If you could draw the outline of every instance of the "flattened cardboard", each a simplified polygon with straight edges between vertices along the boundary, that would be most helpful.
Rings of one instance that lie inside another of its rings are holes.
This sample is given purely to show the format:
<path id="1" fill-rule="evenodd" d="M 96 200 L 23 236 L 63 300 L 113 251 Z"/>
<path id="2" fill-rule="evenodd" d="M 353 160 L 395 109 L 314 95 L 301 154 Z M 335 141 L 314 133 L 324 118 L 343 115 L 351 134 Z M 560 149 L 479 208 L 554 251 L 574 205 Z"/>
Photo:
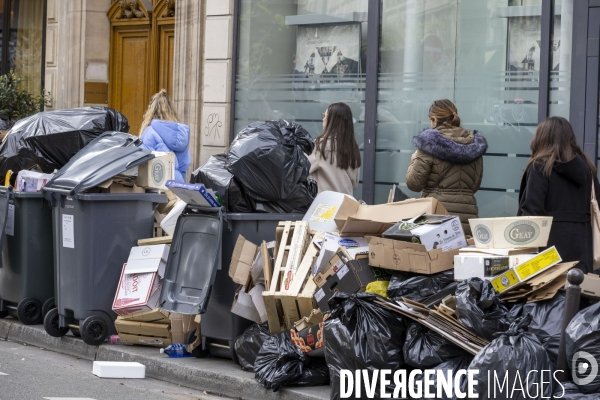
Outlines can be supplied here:
<path id="1" fill-rule="evenodd" d="M 239 235 L 233 252 L 229 269 L 229 275 L 236 284 L 245 285 L 248 279 L 258 248 L 258 246 L 247 240 L 241 235 Z"/>
<path id="2" fill-rule="evenodd" d="M 437 200 L 432 198 L 410 199 L 400 202 L 375 205 L 364 205 L 348 197 L 345 197 L 335 217 L 335 221 L 341 236 L 354 236 L 377 235 L 382 233 L 400 220 L 412 218 L 418 215 L 427 214 L 435 214 L 446 215 L 448 214 L 444 207 Z"/>
<path id="3" fill-rule="evenodd" d="M 527 281 L 546 270 L 560 263 L 562 260 L 555 247 L 554 246 L 540 253 L 535 257 L 495 277 L 491 281 L 492 285 L 498 293 L 503 293 L 515 287 L 519 284 Z"/>
<path id="4" fill-rule="evenodd" d="M 503 300 L 510 301 L 521 299 L 527 297 L 533 292 L 543 289 L 549 285 L 562 275 L 575 266 L 579 262 L 567 262 L 563 263 L 557 264 L 547 269 L 536 276 L 524 282 L 520 282 L 511 289 L 499 295 Z M 551 289 L 554 290 L 554 285 Z"/>
<path id="5" fill-rule="evenodd" d="M 143 322 L 156 323 L 169 324 L 171 320 L 169 318 L 170 312 L 162 310 L 157 308 L 157 309 L 150 310 L 137 312 L 126 315 L 120 316 L 118 318 L 124 321 L 130 321 Z"/>
<path id="6" fill-rule="evenodd" d="M 301 319 L 294 324 L 294 328 L 298 331 L 300 331 L 311 326 L 317 325 L 324 320 L 323 315 L 320 309 L 315 309 L 311 312 L 310 316 L 306 316 Z"/>
<path id="7" fill-rule="evenodd" d="M 458 254 L 458 249 L 452 250 L 445 252 L 440 249 L 426 251 L 425 246 L 418 244 L 395 240 L 375 237 L 369 237 L 369 265 L 386 269 L 419 273 L 424 274 L 432 274 L 448 270 L 453 268 L 454 256 Z"/>
<path id="8" fill-rule="evenodd" d="M 252 299 L 255 308 L 260 318 L 260 324 L 268 321 L 266 309 L 264 302 L 264 297 L 263 299 L 262 294 L 265 290 L 265 286 L 259 283 L 252 288 L 248 293 Z"/>
<path id="9" fill-rule="evenodd" d="M 166 244 L 155 244 L 157 245 L 138 246 L 132 247 L 127 262 L 127 266 L 124 273 L 127 274 L 137 274 L 158 272 L 159 276 L 163 277 L 170 250 L 170 246 Z"/>

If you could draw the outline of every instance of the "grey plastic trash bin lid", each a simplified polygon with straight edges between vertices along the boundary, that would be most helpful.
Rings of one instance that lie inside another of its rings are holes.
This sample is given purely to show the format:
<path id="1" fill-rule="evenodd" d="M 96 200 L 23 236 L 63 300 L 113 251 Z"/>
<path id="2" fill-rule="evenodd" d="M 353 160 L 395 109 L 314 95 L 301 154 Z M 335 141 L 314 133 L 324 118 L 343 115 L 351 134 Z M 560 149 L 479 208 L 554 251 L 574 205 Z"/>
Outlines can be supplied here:
<path id="1" fill-rule="evenodd" d="M 221 268 L 221 246 L 223 222 L 221 208 L 211 208 L 187 206 L 178 219 L 175 230 L 169 256 L 166 267 L 159 302 L 159 307 L 164 310 L 190 315 L 203 314 L 206 310 L 210 295 L 216 276 L 217 270 Z"/>
<path id="2" fill-rule="evenodd" d="M 73 195 L 80 192 L 94 187 L 136 166 L 151 160 L 154 156 L 150 151 L 139 148 L 140 140 L 135 136 L 119 132 L 105 132 L 76 154 L 44 187 L 45 198 L 51 197 L 48 193 L 54 192 Z"/>
<path id="3" fill-rule="evenodd" d="M 0 194 L 0 251 L 0 255 L 2 254 L 6 225 L 8 220 L 9 202 L 10 197 L 12 193 L 12 187 L 8 187 L 3 190 Z M 1 258 L 0 261 L 1 264 Z"/>

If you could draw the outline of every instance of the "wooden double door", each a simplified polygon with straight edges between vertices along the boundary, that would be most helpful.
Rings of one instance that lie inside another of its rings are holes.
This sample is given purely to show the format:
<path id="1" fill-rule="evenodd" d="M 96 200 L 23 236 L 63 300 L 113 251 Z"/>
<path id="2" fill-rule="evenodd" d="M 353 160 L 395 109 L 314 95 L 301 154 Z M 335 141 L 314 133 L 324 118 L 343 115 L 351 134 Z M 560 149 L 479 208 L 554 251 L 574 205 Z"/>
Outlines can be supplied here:
<path id="1" fill-rule="evenodd" d="M 175 0 L 118 0 L 113 2 L 108 14 L 111 23 L 109 93 L 109 106 L 123 113 L 129 120 L 131 134 L 138 135 L 144 113 L 153 94 L 164 88 L 172 97 L 175 20 Z"/>

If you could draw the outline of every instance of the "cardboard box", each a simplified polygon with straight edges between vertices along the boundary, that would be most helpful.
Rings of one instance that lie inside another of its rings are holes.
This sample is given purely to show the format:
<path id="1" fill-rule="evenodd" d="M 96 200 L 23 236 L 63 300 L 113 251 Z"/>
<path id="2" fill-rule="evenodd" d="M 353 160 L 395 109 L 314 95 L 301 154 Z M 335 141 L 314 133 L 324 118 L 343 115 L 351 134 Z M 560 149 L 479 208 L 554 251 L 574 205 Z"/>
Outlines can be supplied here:
<path id="1" fill-rule="evenodd" d="M 386 269 L 393 270 L 412 272 L 423 274 L 433 274 L 451 269 L 453 268 L 454 256 L 459 254 L 459 250 L 456 249 L 445 252 L 441 249 L 435 249 L 427 251 L 424 245 L 390 239 L 374 237 L 369 237 L 369 265 Z"/>
<path id="2" fill-rule="evenodd" d="M 208 189 L 202 184 L 179 183 L 172 180 L 166 182 L 166 187 L 172 191 L 177 197 L 186 203 L 191 205 L 203 207 L 221 207 L 221 206 L 217 199 L 216 195 L 212 189 Z"/>
<path id="3" fill-rule="evenodd" d="M 178 200 L 174 207 L 171 210 L 164 219 L 160 222 L 160 226 L 169 236 L 173 236 L 176 226 L 177 221 L 179 217 L 182 213 L 187 205 L 184 201 Z"/>
<path id="4" fill-rule="evenodd" d="M 325 347 L 324 338 L 324 322 L 318 324 L 298 331 L 293 328 L 290 330 L 290 334 L 293 345 L 294 344 L 304 353 L 308 353 Z"/>
<path id="5" fill-rule="evenodd" d="M 335 217 L 335 221 L 341 236 L 355 236 L 376 235 L 381 234 L 399 221 L 424 214 L 430 214 L 447 215 L 447 212 L 440 202 L 432 198 L 411 199 L 399 202 L 376 205 L 364 205 L 348 197 L 345 197 Z"/>
<path id="6" fill-rule="evenodd" d="M 140 311 L 151 310 L 158 307 L 161 285 L 161 280 L 164 274 L 164 269 L 160 270 L 158 265 L 155 272 L 140 273 L 128 270 L 128 264 L 124 264 L 118 287 L 113 304 L 113 311 L 120 315 L 129 314 Z"/>
<path id="7" fill-rule="evenodd" d="M 157 210 L 159 214 L 168 214 L 173 208 L 179 199 L 174 193 L 169 190 L 166 190 L 165 193 L 167 196 L 168 200 L 166 203 L 162 203 L 158 205 Z"/>
<path id="8" fill-rule="evenodd" d="M 24 170 L 20 170 L 17 175 L 15 187 L 15 191 L 22 192 L 41 192 L 46 183 L 51 180 L 54 176 L 54 174 L 46 174 L 34 171 Z"/>
<path id="9" fill-rule="evenodd" d="M 261 319 L 257 309 L 254 304 L 252 297 L 249 293 L 247 293 L 244 285 L 241 285 L 236 292 L 232 306 L 231 313 L 232 313 L 257 323 L 261 323 Z"/>
<path id="10" fill-rule="evenodd" d="M 568 271 L 574 267 L 579 262 L 566 262 L 557 264 L 541 272 L 535 276 L 517 284 L 500 294 L 501 299 L 507 301 L 512 302 L 527 298 L 527 302 L 536 302 L 552 298 L 559 290 L 565 286 Z"/>
<path id="11" fill-rule="evenodd" d="M 506 291 L 518 284 L 526 281 L 555 265 L 560 263 L 562 260 L 555 247 L 554 246 L 540 253 L 535 257 L 497 276 L 490 281 L 498 293 L 501 293 Z"/>
<path id="12" fill-rule="evenodd" d="M 157 347 L 165 347 L 173 343 L 185 343 L 187 334 L 198 326 L 193 315 L 186 315 L 164 311 L 159 309 L 148 310 L 123 316 L 119 316 L 115 322 L 115 327 L 119 335 L 119 339 L 124 343 L 145 345 Z"/>
<path id="13" fill-rule="evenodd" d="M 439 215 L 427 215 L 427 214 L 405 221 L 401 221 L 397 223 L 383 233 L 383 237 L 415 243 L 423 244 L 427 250 L 440 248 L 445 251 L 461 248 L 467 245 L 461 223 L 459 218 L 455 216 Z"/>
<path id="14" fill-rule="evenodd" d="M 355 260 L 350 260 L 335 273 L 327 274 L 319 289 L 315 292 L 314 297 L 321 311 L 325 312 L 329 311 L 328 300 L 337 292 L 353 294 L 364 290 L 368 283 L 378 280 L 389 280 L 390 276 L 388 272 L 373 268 L 368 265 L 368 258 L 366 257 Z"/>
<path id="15" fill-rule="evenodd" d="M 138 273 L 149 273 L 158 271 L 160 276 L 163 276 L 168 258 L 170 249 L 170 246 L 166 244 L 157 244 L 159 245 L 138 246 L 132 247 L 127 262 L 127 274 Z"/>
<path id="16" fill-rule="evenodd" d="M 352 256 L 353 259 L 355 255 L 362 253 L 368 253 L 368 241 L 363 237 L 343 237 L 325 233 L 322 239 L 315 243 L 319 249 L 319 254 L 313 270 L 313 275 L 327 271 L 330 266 L 329 262 L 338 250 L 341 247 L 347 249 Z"/>
<path id="17" fill-rule="evenodd" d="M 138 166 L 138 174 L 135 179 L 136 185 L 149 189 L 166 190 L 166 182 L 175 178 L 175 154 L 170 152 L 152 152 L 156 157 L 147 162 Z"/>
<path id="18" fill-rule="evenodd" d="M 229 275 L 235 283 L 242 285 L 246 284 L 256 257 L 258 250 L 258 246 L 247 240 L 241 235 L 239 235 L 233 252 L 229 269 Z"/>
<path id="19" fill-rule="evenodd" d="M 497 249 L 508 248 L 537 247 L 546 247 L 552 223 L 552 217 L 523 217 L 497 218 L 488 218 L 470 219 L 469 221 L 474 238 L 476 247 L 481 248 L 493 248 Z"/>
<path id="20" fill-rule="evenodd" d="M 584 275 L 584 280 L 580 286 L 581 290 L 581 294 L 582 296 L 596 301 L 600 300 L 600 276 L 592 273 L 589 273 Z"/>
<path id="21" fill-rule="evenodd" d="M 145 189 L 141 187 L 132 184 L 130 185 L 121 183 L 113 182 L 107 189 L 103 189 L 101 193 L 120 194 L 145 193 Z"/>
<path id="22" fill-rule="evenodd" d="M 538 254 L 523 254 L 506 256 L 460 252 L 458 255 L 454 256 L 454 280 L 465 280 L 472 277 L 477 277 L 485 280 L 489 280 L 496 276 L 505 272 L 530 259 L 534 258 Z"/>

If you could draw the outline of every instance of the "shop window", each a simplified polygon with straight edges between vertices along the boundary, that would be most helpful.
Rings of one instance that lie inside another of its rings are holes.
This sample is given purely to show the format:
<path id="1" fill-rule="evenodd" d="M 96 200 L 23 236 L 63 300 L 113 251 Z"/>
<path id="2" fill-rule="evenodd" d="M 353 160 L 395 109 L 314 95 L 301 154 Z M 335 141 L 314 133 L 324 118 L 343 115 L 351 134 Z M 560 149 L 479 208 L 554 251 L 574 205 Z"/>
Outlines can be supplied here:
<path id="1" fill-rule="evenodd" d="M 368 0 L 240 0 L 239 5 L 239 35 L 236 79 L 234 135 L 253 120 L 287 119 L 297 122 L 307 129 L 314 138 L 322 133 L 321 115 L 332 102 L 345 102 L 350 106 L 355 120 L 355 133 L 362 153 L 364 138 L 364 112 Z M 360 199 L 362 191 L 360 184 L 355 193 Z"/>
<path id="2" fill-rule="evenodd" d="M 45 19 L 45 0 L 0 0 L 0 74 L 5 74 L 13 69 L 16 75 L 24 77 L 23 88 L 33 94 L 41 93 L 43 86 L 42 78 L 43 74 L 43 63 Z"/>
<path id="3" fill-rule="evenodd" d="M 404 182 L 411 155 L 416 150 L 411 139 L 429 125 L 428 110 L 433 100 L 447 98 L 455 102 L 463 125 L 466 129 L 479 131 L 486 137 L 489 147 L 484 159 L 484 173 L 482 185 L 477 196 L 480 217 L 514 216 L 518 208 L 518 192 L 521 176 L 530 154 L 529 146 L 538 122 L 539 81 L 540 77 L 541 1 L 471 0 L 382 0 L 381 21 L 380 66 L 377 119 L 375 202 L 385 201 L 391 184 L 399 182 L 403 190 L 415 197 L 420 194 L 409 192 Z M 559 114 L 568 113 L 569 74 L 558 67 L 559 61 L 569 54 L 571 50 L 557 53 L 553 88 L 561 87 L 560 91 L 554 90 L 551 99 L 556 102 L 552 111 Z M 559 35 L 562 49 L 570 48 L 570 29 L 563 29 Z M 554 26 L 560 32 L 560 19 Z"/>

